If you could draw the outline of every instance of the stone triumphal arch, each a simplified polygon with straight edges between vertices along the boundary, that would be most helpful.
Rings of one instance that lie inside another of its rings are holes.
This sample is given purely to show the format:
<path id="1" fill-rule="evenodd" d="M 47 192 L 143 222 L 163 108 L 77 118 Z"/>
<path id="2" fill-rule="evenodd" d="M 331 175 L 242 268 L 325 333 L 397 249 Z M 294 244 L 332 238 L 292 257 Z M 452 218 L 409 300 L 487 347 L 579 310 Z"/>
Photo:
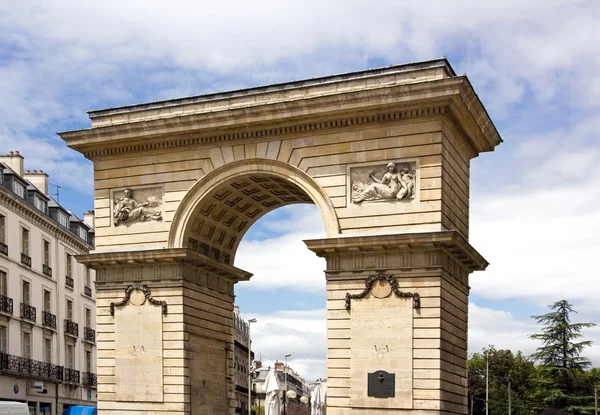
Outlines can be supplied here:
<path id="1" fill-rule="evenodd" d="M 468 244 L 470 159 L 497 146 L 502 140 L 467 78 L 455 74 L 447 61 L 443 59 L 274 85 L 90 112 L 92 127 L 59 134 L 68 144 L 94 162 L 96 229 L 96 251 L 80 259 L 97 270 L 98 406 L 101 414 L 233 414 L 233 339 L 232 316 L 235 282 L 249 280 L 251 274 L 234 266 L 237 247 L 245 232 L 256 220 L 273 209 L 293 203 L 315 203 L 327 229 L 325 239 L 305 241 L 308 248 L 326 260 L 328 414 L 441 413 L 467 414 L 467 328 L 469 273 L 486 268 L 487 262 Z M 277 252 L 265 252 L 265 261 Z"/>

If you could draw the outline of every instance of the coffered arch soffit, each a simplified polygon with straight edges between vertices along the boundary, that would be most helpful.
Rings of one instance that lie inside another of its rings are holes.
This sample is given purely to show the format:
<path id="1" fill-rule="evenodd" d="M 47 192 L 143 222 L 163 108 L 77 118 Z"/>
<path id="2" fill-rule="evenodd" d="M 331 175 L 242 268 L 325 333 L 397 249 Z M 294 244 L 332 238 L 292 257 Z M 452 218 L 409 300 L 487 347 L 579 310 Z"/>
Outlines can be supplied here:
<path id="1" fill-rule="evenodd" d="M 244 234 L 258 219 L 276 208 L 297 203 L 310 203 L 316 205 L 322 216 L 327 237 L 339 236 L 339 224 L 333 205 L 324 191 L 309 175 L 295 167 L 279 161 L 260 159 L 252 159 L 233 162 L 220 167 L 200 179 L 190 190 L 182 201 L 173 219 L 169 235 L 169 248 L 190 248 L 224 263 L 233 264 L 237 248 Z"/>

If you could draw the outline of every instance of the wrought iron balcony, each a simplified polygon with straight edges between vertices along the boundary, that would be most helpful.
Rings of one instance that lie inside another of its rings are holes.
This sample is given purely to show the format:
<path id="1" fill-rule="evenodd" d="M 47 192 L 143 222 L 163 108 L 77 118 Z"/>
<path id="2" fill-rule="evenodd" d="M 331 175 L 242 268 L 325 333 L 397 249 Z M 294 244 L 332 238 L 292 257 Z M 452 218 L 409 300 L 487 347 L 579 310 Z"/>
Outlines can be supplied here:
<path id="1" fill-rule="evenodd" d="M 2 242 L 0 242 L 0 254 L 2 254 L 8 256 L 8 245 L 6 243 Z"/>
<path id="2" fill-rule="evenodd" d="M 49 277 L 52 277 L 52 268 L 45 264 L 43 264 L 42 270 L 45 275 Z"/>
<path id="3" fill-rule="evenodd" d="M 23 253 L 21 253 L 21 263 L 26 266 L 31 267 L 31 257 Z"/>
<path id="4" fill-rule="evenodd" d="M 59 383 L 63 381 L 63 367 L 49 363 L 39 361 L 23 357 L 11 355 L 6 353 L 0 352 L 0 372 L 4 374 L 23 377 L 32 378 L 38 380 L 42 380 Z"/>
<path id="5" fill-rule="evenodd" d="M 21 318 L 24 319 L 29 320 L 33 322 L 36 322 L 36 309 L 35 307 L 28 304 L 22 303 L 21 304 Z"/>
<path id="6" fill-rule="evenodd" d="M 82 375 L 82 384 L 87 387 L 97 387 L 97 376 L 95 373 L 87 372 L 83 372 Z"/>
<path id="7" fill-rule="evenodd" d="M 84 327 L 84 340 L 91 342 L 95 342 L 95 336 L 96 338 L 95 330 L 89 327 Z"/>
<path id="8" fill-rule="evenodd" d="M 74 383 L 79 384 L 80 382 L 80 372 L 76 370 L 67 368 L 64 368 L 64 382 Z"/>
<path id="9" fill-rule="evenodd" d="M 65 334 L 67 334 L 76 337 L 78 337 L 78 323 L 72 321 L 67 319 L 64 320 L 65 326 L 64 325 Z"/>
<path id="10" fill-rule="evenodd" d="M 56 315 L 46 311 L 42 311 L 42 325 L 54 329 L 56 329 Z"/>
<path id="11" fill-rule="evenodd" d="M 3 295 L 0 295 L 0 312 L 8 313 L 9 314 L 13 314 L 13 299 Z"/>
<path id="12" fill-rule="evenodd" d="M 84 286 L 84 294 L 89 297 L 92 297 L 92 291 L 91 287 L 86 286 L 85 288 Z"/>
<path id="13" fill-rule="evenodd" d="M 66 276 L 65 279 L 65 283 L 67 287 L 73 288 L 74 286 L 74 281 L 72 277 Z"/>

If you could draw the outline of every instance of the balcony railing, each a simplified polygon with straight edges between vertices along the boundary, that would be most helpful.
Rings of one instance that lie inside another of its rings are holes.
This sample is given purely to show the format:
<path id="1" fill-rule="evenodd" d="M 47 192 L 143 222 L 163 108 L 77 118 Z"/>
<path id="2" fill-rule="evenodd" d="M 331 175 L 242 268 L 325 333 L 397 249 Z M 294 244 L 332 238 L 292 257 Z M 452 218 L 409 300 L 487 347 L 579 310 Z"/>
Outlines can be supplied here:
<path id="1" fill-rule="evenodd" d="M 56 315 L 46 311 L 42 311 L 42 325 L 54 329 L 56 329 Z"/>
<path id="2" fill-rule="evenodd" d="M 86 286 L 85 288 L 84 286 L 84 294 L 89 297 L 92 297 L 92 291 L 91 287 Z"/>
<path id="3" fill-rule="evenodd" d="M 21 263 L 26 266 L 31 267 L 31 257 L 23 253 L 21 253 Z"/>
<path id="4" fill-rule="evenodd" d="M 65 283 L 67 287 L 73 288 L 74 286 L 74 281 L 72 277 L 68 276 L 66 276 L 65 279 Z"/>
<path id="5" fill-rule="evenodd" d="M 65 325 L 64 329 L 66 334 L 76 337 L 78 337 L 78 323 L 72 321 L 67 319 L 64 320 Z"/>
<path id="6" fill-rule="evenodd" d="M 21 304 L 21 318 L 24 319 L 29 320 L 33 322 L 36 322 L 36 309 L 35 307 L 28 304 L 22 303 Z"/>
<path id="7" fill-rule="evenodd" d="M 23 357 L 11 355 L 6 353 L 0 352 L 0 372 L 6 374 L 54 382 L 63 382 L 63 367 L 49 363 L 39 361 Z"/>
<path id="8" fill-rule="evenodd" d="M 6 243 L 2 242 L 0 242 L 0 254 L 2 254 L 8 256 L 8 245 Z"/>
<path id="9" fill-rule="evenodd" d="M 8 313 L 9 314 L 13 314 L 13 299 L 3 295 L 0 295 L 0 312 Z"/>
<path id="10" fill-rule="evenodd" d="M 87 372 L 83 372 L 82 375 L 82 384 L 87 387 L 97 387 L 97 376 L 95 373 Z"/>
<path id="11" fill-rule="evenodd" d="M 95 330 L 89 327 L 84 327 L 84 340 L 91 342 L 95 342 Z"/>
<path id="12" fill-rule="evenodd" d="M 76 370 L 67 368 L 64 368 L 64 382 L 74 383 L 79 384 L 80 382 L 80 372 Z"/>
<path id="13" fill-rule="evenodd" d="M 49 277 L 52 277 L 52 268 L 49 266 L 45 264 L 43 264 L 42 270 L 45 275 Z"/>

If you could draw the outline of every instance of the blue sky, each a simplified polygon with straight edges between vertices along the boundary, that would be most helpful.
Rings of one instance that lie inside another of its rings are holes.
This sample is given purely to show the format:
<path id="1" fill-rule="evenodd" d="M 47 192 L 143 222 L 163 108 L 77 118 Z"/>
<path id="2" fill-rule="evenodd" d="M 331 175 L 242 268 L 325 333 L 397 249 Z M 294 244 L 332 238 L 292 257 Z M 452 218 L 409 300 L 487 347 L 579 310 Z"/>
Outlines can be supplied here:
<path id="1" fill-rule="evenodd" d="M 483 154 L 472 162 L 471 203 L 471 244 L 492 263 L 485 273 L 473 274 L 469 339 L 473 352 L 488 343 L 530 352 L 537 346 L 524 336 L 537 329 L 528 316 L 546 311 L 547 305 L 564 297 L 574 303 L 582 320 L 597 321 L 600 314 L 597 257 L 600 252 L 600 52 L 600 2 L 593 0 L 505 0 L 499 3 L 470 0 L 417 2 L 348 0 L 230 1 L 210 3 L 192 1 L 110 0 L 92 3 L 72 0 L 0 2 L 0 149 L 19 150 L 26 158 L 26 168 L 46 170 L 51 182 L 69 189 L 61 192 L 61 202 L 78 214 L 92 208 L 92 164 L 67 148 L 54 132 L 89 127 L 86 110 L 200 94 L 447 56 L 457 73 L 467 74 L 505 141 L 493 154 Z M 292 364 L 308 378 L 323 376 L 325 347 L 323 263 L 303 247 L 302 239 L 324 236 L 317 210 L 309 206 L 294 206 L 270 213 L 252 228 L 241 247 L 235 264 L 256 274 L 252 281 L 238 287 L 238 301 L 245 316 L 257 316 L 255 346 L 267 361 L 293 352 Z M 255 260 L 265 249 L 278 253 L 269 262 Z M 600 366 L 600 344 L 586 352 Z M 584 332 L 588 338 L 600 342 L 600 328 Z"/>

